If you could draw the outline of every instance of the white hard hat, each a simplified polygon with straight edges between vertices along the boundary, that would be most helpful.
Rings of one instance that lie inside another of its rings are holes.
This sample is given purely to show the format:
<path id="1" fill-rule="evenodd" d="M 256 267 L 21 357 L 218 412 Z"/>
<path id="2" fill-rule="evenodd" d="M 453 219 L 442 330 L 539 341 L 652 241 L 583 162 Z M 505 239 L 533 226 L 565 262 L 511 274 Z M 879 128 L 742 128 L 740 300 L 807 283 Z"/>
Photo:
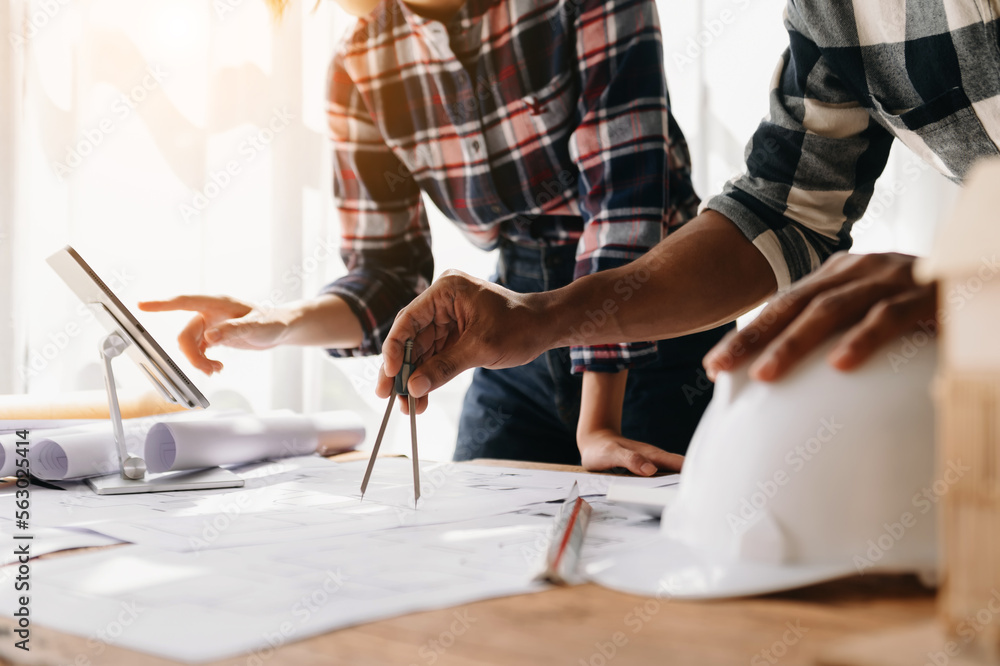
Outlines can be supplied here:
<path id="1" fill-rule="evenodd" d="M 861 368 L 844 374 L 826 363 L 829 343 L 804 360 L 785 380 L 771 384 L 750 380 L 745 369 L 719 375 L 713 399 L 693 438 L 675 499 L 662 513 L 662 537 L 648 546 L 590 564 L 587 576 L 602 585 L 633 593 L 682 598 L 713 598 L 772 593 L 849 575 L 874 571 L 915 572 L 931 578 L 937 567 L 936 506 L 948 483 L 935 481 L 934 414 L 930 388 L 937 360 L 936 342 L 921 333 L 889 345 Z M 952 484 L 962 472 L 961 460 L 942 471 Z"/>

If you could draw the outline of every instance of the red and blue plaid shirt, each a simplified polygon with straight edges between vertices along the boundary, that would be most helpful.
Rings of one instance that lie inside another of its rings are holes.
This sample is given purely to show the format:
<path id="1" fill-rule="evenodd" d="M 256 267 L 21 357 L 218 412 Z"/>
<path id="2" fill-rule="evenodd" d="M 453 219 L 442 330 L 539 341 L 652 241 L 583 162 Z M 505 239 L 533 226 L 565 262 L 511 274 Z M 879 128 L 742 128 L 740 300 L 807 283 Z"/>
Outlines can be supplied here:
<path id="1" fill-rule="evenodd" d="M 329 74 L 329 118 L 334 150 L 334 194 L 342 228 L 342 255 L 349 273 L 323 290 L 344 298 L 361 321 L 365 339 L 359 349 L 330 351 L 336 355 L 377 354 L 396 314 L 429 284 L 433 275 L 431 240 L 422 200 L 422 192 L 479 247 L 492 250 L 502 236 L 516 243 L 577 246 L 575 278 L 629 263 L 658 243 L 662 236 L 694 215 L 698 201 L 691 185 L 686 144 L 669 111 L 659 22 L 654 0 L 469 0 L 447 25 L 416 15 L 399 0 L 386 0 L 360 21 L 337 49 Z M 572 348 L 573 371 L 618 371 L 656 359 L 654 342 Z"/>

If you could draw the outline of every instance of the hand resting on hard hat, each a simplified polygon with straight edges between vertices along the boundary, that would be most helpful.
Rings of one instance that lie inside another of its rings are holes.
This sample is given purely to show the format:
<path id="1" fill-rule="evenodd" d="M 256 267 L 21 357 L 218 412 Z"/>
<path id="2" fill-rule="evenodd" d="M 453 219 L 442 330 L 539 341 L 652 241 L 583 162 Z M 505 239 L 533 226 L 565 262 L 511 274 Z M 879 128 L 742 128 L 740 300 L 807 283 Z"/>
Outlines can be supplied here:
<path id="1" fill-rule="evenodd" d="M 934 284 L 917 284 L 912 276 L 915 257 L 898 254 L 853 255 L 842 253 L 834 256 L 816 272 L 793 285 L 788 291 L 774 298 L 755 320 L 742 330 L 730 333 L 709 352 L 704 363 L 709 377 L 714 379 L 719 372 L 737 368 L 754 358 L 749 370 L 751 378 L 766 381 L 779 380 L 804 357 L 826 340 L 839 334 L 839 339 L 827 356 L 828 362 L 837 369 L 847 371 L 860 367 L 879 347 L 920 325 L 930 331 L 936 330 L 936 290 Z"/>

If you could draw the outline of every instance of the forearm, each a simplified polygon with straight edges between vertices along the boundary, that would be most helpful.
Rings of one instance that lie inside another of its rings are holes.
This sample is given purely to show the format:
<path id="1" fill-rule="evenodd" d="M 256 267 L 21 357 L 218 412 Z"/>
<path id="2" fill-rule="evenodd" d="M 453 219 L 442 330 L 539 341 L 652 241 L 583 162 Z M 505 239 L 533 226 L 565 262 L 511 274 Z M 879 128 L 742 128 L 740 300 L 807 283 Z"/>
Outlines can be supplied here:
<path id="1" fill-rule="evenodd" d="M 585 434 L 609 429 L 620 435 L 624 399 L 628 375 L 628 370 L 616 373 L 584 372 L 582 382 L 580 413 L 577 430 L 578 436 Z"/>
<path id="2" fill-rule="evenodd" d="M 317 297 L 285 304 L 275 309 L 272 316 L 284 323 L 285 331 L 280 342 L 286 345 L 313 346 L 344 349 L 355 348 L 362 344 L 363 331 L 359 321 L 344 299 L 332 294 L 325 294 Z"/>
<path id="3" fill-rule="evenodd" d="M 672 338 L 710 329 L 732 320 L 761 303 L 775 291 L 777 286 L 772 269 L 762 254 L 728 219 L 713 211 L 707 211 L 664 240 L 643 257 L 621 268 L 601 272 L 582 278 L 563 288 L 539 296 L 542 314 L 540 325 L 550 348 L 574 345 L 593 345 Z"/>

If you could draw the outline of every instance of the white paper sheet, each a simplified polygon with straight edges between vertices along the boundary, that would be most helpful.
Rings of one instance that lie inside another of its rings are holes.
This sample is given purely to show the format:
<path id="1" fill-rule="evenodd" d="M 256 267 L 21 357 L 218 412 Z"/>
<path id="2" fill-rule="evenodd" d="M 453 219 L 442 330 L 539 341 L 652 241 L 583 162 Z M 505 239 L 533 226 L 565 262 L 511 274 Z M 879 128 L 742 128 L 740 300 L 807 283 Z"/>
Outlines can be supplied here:
<path id="1" fill-rule="evenodd" d="M 118 544 L 123 541 L 87 530 L 72 528 L 39 528 L 26 531 L 16 530 L 13 521 L 3 520 L 0 524 L 0 537 L 4 544 L 11 544 L 10 548 L 4 548 L 0 557 L 0 567 L 18 561 L 18 555 L 14 552 L 17 546 L 27 544 L 30 558 L 66 550 Z M 13 572 L 9 570 L 0 569 L 0 585 L 4 585 L 4 576 Z M 14 535 L 22 537 L 29 533 L 33 539 L 14 541 Z"/>
<path id="2" fill-rule="evenodd" d="M 148 495 L 97 496 L 84 486 L 65 491 L 33 491 L 34 522 L 54 527 L 81 526 L 125 541 L 179 551 L 217 549 L 327 536 L 331 537 L 406 526 L 439 524 L 515 511 L 537 503 L 563 500 L 575 480 L 590 494 L 603 494 L 614 477 L 449 463 L 421 463 L 423 496 L 417 509 L 412 506 L 412 465 L 408 459 L 390 458 L 378 460 L 363 503 L 360 499 L 360 484 L 366 462 L 336 463 L 317 456 L 311 456 L 257 464 L 238 472 L 247 480 L 245 488 L 213 491 L 189 491 Z M 636 483 L 653 485 L 661 482 L 656 479 L 635 479 Z"/>
<path id="3" fill-rule="evenodd" d="M 146 437 L 144 455 L 149 471 L 155 473 L 245 463 L 266 459 L 305 455 L 315 452 L 321 440 L 337 439 L 340 451 L 352 449 L 364 440 L 365 429 L 359 417 L 351 412 L 342 411 L 311 415 L 251 416 L 200 421 L 165 422 L 154 425 Z"/>
<path id="4" fill-rule="evenodd" d="M 197 553 L 168 552 L 144 546 L 131 546 L 36 563 L 33 572 L 32 620 L 39 625 L 87 637 L 101 637 L 123 647 L 186 662 L 212 661 L 242 654 L 265 661 L 272 647 L 328 631 L 417 611 L 447 607 L 493 597 L 532 592 L 545 588 L 532 580 L 552 517 L 545 515 L 549 505 L 532 505 L 517 513 L 433 526 L 419 526 L 342 536 L 304 539 Z M 585 562 L 657 536 L 656 523 L 598 502 L 584 557 Z M 491 631 L 471 614 L 455 611 L 455 631 Z M 113 638 L 106 628 L 117 622 Z M 0 600 L 10 593 L 2 587 Z M 94 650 L 104 646 L 95 639 Z"/>

